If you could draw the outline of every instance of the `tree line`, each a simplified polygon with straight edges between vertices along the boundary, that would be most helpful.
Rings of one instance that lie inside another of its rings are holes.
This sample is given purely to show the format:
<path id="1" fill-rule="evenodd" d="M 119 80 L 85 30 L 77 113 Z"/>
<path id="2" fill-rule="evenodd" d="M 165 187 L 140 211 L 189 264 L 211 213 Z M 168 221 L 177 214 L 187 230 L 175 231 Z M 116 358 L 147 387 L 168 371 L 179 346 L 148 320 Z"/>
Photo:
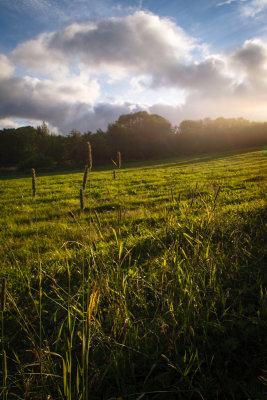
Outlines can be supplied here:
<path id="1" fill-rule="evenodd" d="M 94 164 L 106 164 L 119 150 L 123 155 L 123 160 L 144 160 L 168 157 L 225 151 L 233 149 L 257 147 L 267 145 L 267 123 L 251 122 L 242 118 L 233 119 L 219 118 L 213 120 L 208 118 L 201 120 L 184 120 L 179 125 L 173 127 L 169 121 L 156 114 L 151 115 L 143 111 L 136 113 L 121 115 L 116 122 L 109 124 L 106 131 L 98 130 L 94 133 L 90 131 L 82 133 L 73 129 L 67 136 L 52 134 L 45 123 L 36 128 L 29 126 L 11 129 L 0 129 L 0 167 L 16 167 L 21 170 L 30 168 L 51 167 L 82 167 L 86 164 L 87 156 L 87 148 L 86 143 L 90 141 L 93 151 Z"/>

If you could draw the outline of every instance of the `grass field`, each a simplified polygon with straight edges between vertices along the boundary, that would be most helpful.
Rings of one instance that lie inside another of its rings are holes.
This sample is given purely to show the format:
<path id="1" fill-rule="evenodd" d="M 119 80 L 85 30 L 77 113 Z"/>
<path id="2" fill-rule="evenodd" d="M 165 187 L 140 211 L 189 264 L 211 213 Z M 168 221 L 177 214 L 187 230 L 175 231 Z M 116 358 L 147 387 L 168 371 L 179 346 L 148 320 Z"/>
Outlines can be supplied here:
<path id="1" fill-rule="evenodd" d="M 264 247 L 266 235 L 266 189 L 267 153 L 262 151 L 214 155 L 123 165 L 113 178 L 113 168 L 91 169 L 84 194 L 85 209 L 81 212 L 79 193 L 83 180 L 83 170 L 56 174 L 36 174 L 36 194 L 32 196 L 32 176 L 0 177 L 0 270 L 2 285 L 1 318 L 1 399 L 131 399 L 261 399 L 267 397 L 267 273 Z"/>

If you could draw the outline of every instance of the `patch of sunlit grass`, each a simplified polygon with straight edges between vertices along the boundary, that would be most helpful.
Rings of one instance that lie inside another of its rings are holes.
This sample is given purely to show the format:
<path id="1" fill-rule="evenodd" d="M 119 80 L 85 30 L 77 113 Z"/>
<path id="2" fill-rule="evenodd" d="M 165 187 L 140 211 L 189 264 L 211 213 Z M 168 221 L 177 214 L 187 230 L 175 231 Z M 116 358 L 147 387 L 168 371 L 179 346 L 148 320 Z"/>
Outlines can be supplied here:
<path id="1" fill-rule="evenodd" d="M 45 398 L 87 399 L 136 398 L 167 399 L 261 398 L 265 395 L 263 372 L 266 368 L 264 358 L 266 323 L 266 273 L 264 269 L 264 253 L 266 173 L 266 158 L 260 152 L 208 156 L 122 165 L 114 180 L 113 169 L 90 170 L 90 186 L 82 171 L 60 174 L 40 175 L 36 170 L 36 194 L 33 201 L 31 176 L 0 181 L 1 205 L 0 225 L 1 277 L 7 278 L 6 303 L 4 317 L 5 335 L 1 352 L 6 354 L 6 366 L 1 376 L 3 392 L 30 399 Z M 84 211 L 80 212 L 79 191 L 84 182 Z"/>

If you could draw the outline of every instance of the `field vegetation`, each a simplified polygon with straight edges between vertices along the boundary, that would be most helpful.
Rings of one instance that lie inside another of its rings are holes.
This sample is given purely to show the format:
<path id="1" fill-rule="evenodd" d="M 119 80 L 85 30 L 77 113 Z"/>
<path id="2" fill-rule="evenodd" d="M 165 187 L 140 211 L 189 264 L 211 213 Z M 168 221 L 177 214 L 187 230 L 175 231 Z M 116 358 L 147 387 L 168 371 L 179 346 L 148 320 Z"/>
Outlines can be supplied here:
<path id="1" fill-rule="evenodd" d="M 29 169 L 24 175 L 1 177 L 0 250 L 2 292 L 1 311 L 1 399 L 96 399 L 154 399 L 241 399 L 263 399 L 267 394 L 266 336 L 267 328 L 267 276 L 264 243 L 266 236 L 266 151 L 252 151 L 202 155 L 126 164 L 114 158 L 114 165 L 105 168 L 95 167 L 84 170 L 41 174 L 37 169 L 34 177 Z"/>

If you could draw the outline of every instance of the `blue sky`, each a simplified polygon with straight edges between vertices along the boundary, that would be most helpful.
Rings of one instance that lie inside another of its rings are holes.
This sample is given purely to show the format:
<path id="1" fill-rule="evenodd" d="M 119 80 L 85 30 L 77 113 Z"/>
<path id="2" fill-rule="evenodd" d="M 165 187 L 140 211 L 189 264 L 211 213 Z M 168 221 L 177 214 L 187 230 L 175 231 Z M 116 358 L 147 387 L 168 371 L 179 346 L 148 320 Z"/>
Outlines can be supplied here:
<path id="1" fill-rule="evenodd" d="M 176 125 L 184 119 L 196 119 L 208 117 L 243 117 L 253 120 L 266 120 L 267 102 L 267 0 L 138 0 L 134 1 L 84 0 L 0 0 L 0 127 L 18 126 L 24 124 L 39 125 L 44 119 L 55 132 L 67 133 L 74 129 L 83 131 L 105 129 L 108 123 L 116 120 L 120 114 L 142 110 L 160 114 Z"/>

